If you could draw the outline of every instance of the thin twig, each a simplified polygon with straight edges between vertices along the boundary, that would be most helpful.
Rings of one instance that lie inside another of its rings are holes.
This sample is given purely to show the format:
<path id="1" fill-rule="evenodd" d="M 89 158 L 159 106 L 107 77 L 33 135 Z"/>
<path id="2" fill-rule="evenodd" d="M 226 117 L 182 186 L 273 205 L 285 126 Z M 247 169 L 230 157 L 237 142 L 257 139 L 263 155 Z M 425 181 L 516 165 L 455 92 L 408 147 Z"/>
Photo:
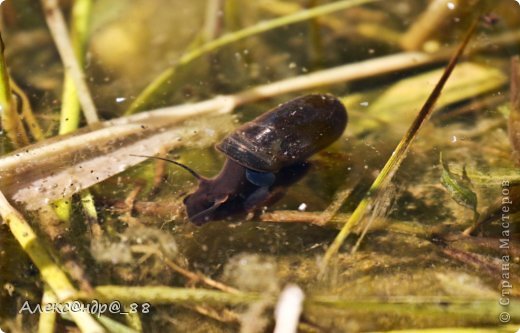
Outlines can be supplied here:
<path id="1" fill-rule="evenodd" d="M 331 221 L 333 217 L 337 214 L 339 210 L 343 205 L 351 193 L 350 189 L 345 190 L 341 190 L 337 192 L 334 199 L 330 205 L 324 210 L 319 219 L 319 225 L 324 225 Z"/>
<path id="2" fill-rule="evenodd" d="M 495 279 L 501 275 L 501 261 L 497 259 L 484 255 L 464 250 L 458 249 L 454 247 L 450 246 L 440 246 L 441 250 L 445 255 L 466 265 L 471 266 L 477 271 L 485 274 Z"/>
<path id="3" fill-rule="evenodd" d="M 478 21 L 475 20 L 466 35 L 456 52 L 451 59 L 438 83 L 426 101 L 412 124 L 373 183 L 365 196 L 358 205 L 350 217 L 327 250 L 323 258 L 322 265 L 322 272 L 323 274 L 333 256 L 338 252 L 344 241 L 348 236 L 354 227 L 361 221 L 367 210 L 373 206 L 376 195 L 379 191 L 383 191 L 389 183 L 405 158 L 410 147 L 422 126 L 430 116 L 436 101 L 440 95 L 444 86 L 451 74 L 477 26 Z"/>
<path id="4" fill-rule="evenodd" d="M 73 79 L 78 93 L 78 97 L 84 114 L 86 119 L 89 124 L 94 123 L 99 121 L 96 108 L 85 80 L 83 72 L 76 58 L 68 32 L 64 18 L 56 0 L 41 0 L 45 13 L 45 17 L 50 31 L 56 44 L 59 53 L 64 65 L 65 70 Z"/>
<path id="5" fill-rule="evenodd" d="M 258 217 L 259 222 L 274 223 L 307 223 L 322 226 L 323 217 L 323 213 L 319 212 L 306 212 L 282 210 L 279 210 L 265 213 Z M 432 234 L 430 228 L 420 224 L 408 221 L 402 221 L 383 219 L 376 217 L 371 229 L 374 230 L 382 230 L 424 238 L 428 237 Z M 337 229 L 341 229 L 345 222 L 350 216 L 349 214 L 336 214 L 325 226 Z"/>
<path id="6" fill-rule="evenodd" d="M 43 132 L 37 120 L 33 113 L 29 99 L 23 90 L 17 85 L 15 81 L 11 79 L 10 82 L 13 93 L 19 98 L 19 102 L 21 105 L 21 113 L 23 120 L 26 124 L 29 131 L 33 138 L 38 141 L 43 140 L 44 138 Z"/>
<path id="7" fill-rule="evenodd" d="M 126 286 L 107 285 L 96 287 L 96 295 L 86 295 L 83 293 L 76 295 L 80 298 L 87 299 L 98 298 L 103 301 L 108 300 L 118 300 L 123 303 L 142 302 L 149 302 L 155 305 L 176 303 L 185 304 L 202 304 L 206 305 L 217 304 L 228 304 L 232 305 L 247 304 L 265 298 L 265 297 L 255 293 L 248 293 L 242 292 L 238 294 L 233 294 L 221 291 L 204 289 L 186 288 L 180 288 L 164 286 L 146 286 L 138 287 Z"/>
<path id="8" fill-rule="evenodd" d="M 226 292 L 233 294 L 239 294 L 240 292 L 239 290 L 212 279 L 201 274 L 195 273 L 181 267 L 177 264 L 169 259 L 165 259 L 165 263 L 172 269 L 189 279 L 195 282 L 199 281 L 205 284 L 210 287 Z"/>
<path id="9" fill-rule="evenodd" d="M 240 323 L 240 316 L 234 312 L 230 311 L 231 310 L 223 309 L 222 311 L 218 311 L 215 309 L 207 306 L 197 305 L 198 306 L 188 307 L 200 314 L 223 323 Z"/>
<path id="10" fill-rule="evenodd" d="M 3 129 L 7 134 L 13 145 L 18 148 L 29 144 L 29 140 L 24 128 L 22 122 L 13 102 L 9 75 L 7 69 L 7 67 L 4 56 L 4 44 L 1 34 L 0 36 L 0 101 L 1 121 Z"/>

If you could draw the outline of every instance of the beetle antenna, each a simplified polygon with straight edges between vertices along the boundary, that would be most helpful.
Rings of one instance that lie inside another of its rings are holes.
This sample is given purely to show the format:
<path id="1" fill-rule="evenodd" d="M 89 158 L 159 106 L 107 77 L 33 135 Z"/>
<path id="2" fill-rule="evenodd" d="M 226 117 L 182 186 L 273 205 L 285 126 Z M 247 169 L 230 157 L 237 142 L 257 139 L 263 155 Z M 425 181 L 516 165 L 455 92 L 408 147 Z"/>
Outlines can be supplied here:
<path id="1" fill-rule="evenodd" d="M 186 170 L 187 171 L 200 181 L 202 181 L 204 178 L 201 176 L 199 174 L 189 167 L 177 161 L 165 158 L 156 156 L 140 155 L 130 154 L 131 156 L 148 158 L 152 158 L 172 163 Z"/>

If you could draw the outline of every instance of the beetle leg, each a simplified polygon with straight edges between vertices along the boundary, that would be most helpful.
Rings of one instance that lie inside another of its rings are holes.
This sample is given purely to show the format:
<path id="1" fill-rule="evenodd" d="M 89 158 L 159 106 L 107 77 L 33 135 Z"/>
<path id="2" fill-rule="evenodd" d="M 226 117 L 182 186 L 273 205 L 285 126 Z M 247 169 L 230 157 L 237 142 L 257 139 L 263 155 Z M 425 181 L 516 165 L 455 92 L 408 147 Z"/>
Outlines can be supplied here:
<path id="1" fill-rule="evenodd" d="M 264 187 L 260 187 L 249 195 L 245 200 L 243 205 L 244 205 L 245 212 L 246 211 L 251 211 L 260 206 L 269 199 L 269 198 L 271 194 L 268 186 L 262 186 Z"/>
<path id="2" fill-rule="evenodd" d="M 217 198 L 211 207 L 196 214 L 190 217 L 190 220 L 194 221 L 198 221 L 200 219 L 205 220 L 209 220 L 211 219 L 209 215 L 217 209 L 224 203 L 228 200 L 229 196 L 230 195 L 227 195 L 221 198 Z"/>

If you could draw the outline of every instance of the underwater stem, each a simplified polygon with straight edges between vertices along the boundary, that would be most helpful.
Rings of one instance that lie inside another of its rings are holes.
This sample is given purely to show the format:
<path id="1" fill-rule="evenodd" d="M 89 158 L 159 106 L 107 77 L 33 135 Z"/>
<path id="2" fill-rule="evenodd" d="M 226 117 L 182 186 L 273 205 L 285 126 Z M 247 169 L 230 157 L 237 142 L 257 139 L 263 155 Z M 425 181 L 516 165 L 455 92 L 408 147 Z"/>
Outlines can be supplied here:
<path id="1" fill-rule="evenodd" d="M 9 75 L 7 71 L 7 67 L 4 56 L 4 44 L 1 34 L 0 36 L 0 105 L 1 119 L 3 130 L 4 130 L 14 146 L 18 148 L 29 144 L 29 140 L 24 128 L 21 120 L 14 105 L 12 98 L 12 94 Z"/>
<path id="2" fill-rule="evenodd" d="M 83 110 L 83 112 L 88 123 L 94 123 L 99 121 L 96 108 L 93 100 L 85 80 L 84 74 L 76 58 L 63 15 L 59 8 L 57 0 L 41 0 L 45 13 L 45 17 L 51 34 L 56 44 L 59 53 L 64 65 L 65 70 L 73 79 L 78 93 L 77 95 Z"/>
<path id="3" fill-rule="evenodd" d="M 20 213 L 11 206 L 1 191 L 0 191 L 0 214 L 3 220 L 9 227 L 12 233 L 22 248 L 29 256 L 39 270 L 43 280 L 51 289 L 56 296 L 59 302 L 66 302 L 77 292 L 65 273 L 54 261 L 49 252 L 44 246 L 35 233 L 29 224 Z M 82 332 L 105 332 L 103 328 L 86 312 L 81 311 L 77 312 L 73 311 L 69 313 Z"/>
<path id="4" fill-rule="evenodd" d="M 87 30 L 89 25 L 92 0 L 75 0 L 72 10 L 72 15 L 70 24 L 71 28 L 70 37 L 74 54 L 80 67 L 83 67 L 84 61 L 84 52 L 87 35 Z M 66 71 L 64 79 L 63 88 L 61 110 L 59 134 L 64 134 L 75 131 L 79 127 L 80 110 L 80 106 L 78 98 L 78 94 L 74 80 L 70 72 Z"/>
<path id="5" fill-rule="evenodd" d="M 87 32 L 89 24 L 92 4 L 92 0 L 75 0 L 73 5 L 70 25 L 71 27 L 70 37 L 74 54 L 80 67 L 84 66 L 84 52 L 87 36 Z M 72 132 L 78 128 L 80 119 L 80 104 L 74 79 L 70 72 L 66 71 L 65 73 L 63 86 L 59 133 L 60 135 Z M 66 198 L 56 201 L 54 204 L 56 214 L 61 221 L 68 222 L 71 214 L 72 198 Z M 82 195 L 91 199 L 89 200 L 81 200 L 83 206 L 85 211 L 91 212 L 91 207 L 85 207 L 86 203 L 92 202 L 93 198 L 90 192 L 86 192 Z M 95 217 L 91 213 L 88 217 Z"/>

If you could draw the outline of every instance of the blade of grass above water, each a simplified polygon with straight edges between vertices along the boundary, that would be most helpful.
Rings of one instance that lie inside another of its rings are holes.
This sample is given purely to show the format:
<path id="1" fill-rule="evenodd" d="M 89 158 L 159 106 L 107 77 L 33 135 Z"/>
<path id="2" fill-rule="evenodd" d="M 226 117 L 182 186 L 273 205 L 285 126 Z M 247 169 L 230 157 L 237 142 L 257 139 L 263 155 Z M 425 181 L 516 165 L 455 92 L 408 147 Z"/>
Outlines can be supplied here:
<path id="1" fill-rule="evenodd" d="M 358 205 L 350 217 L 327 250 L 323 258 L 321 270 L 323 274 L 333 256 L 337 254 L 341 246 L 352 230 L 361 220 L 371 205 L 373 205 L 376 192 L 383 190 L 393 177 L 395 173 L 406 156 L 410 146 L 423 124 L 429 117 L 434 108 L 435 103 L 440 95 L 444 86 L 451 74 L 476 28 L 478 21 L 474 20 L 463 41 L 451 59 L 442 76 L 403 138 L 394 151 L 392 155 L 379 174 L 364 197 Z"/>

